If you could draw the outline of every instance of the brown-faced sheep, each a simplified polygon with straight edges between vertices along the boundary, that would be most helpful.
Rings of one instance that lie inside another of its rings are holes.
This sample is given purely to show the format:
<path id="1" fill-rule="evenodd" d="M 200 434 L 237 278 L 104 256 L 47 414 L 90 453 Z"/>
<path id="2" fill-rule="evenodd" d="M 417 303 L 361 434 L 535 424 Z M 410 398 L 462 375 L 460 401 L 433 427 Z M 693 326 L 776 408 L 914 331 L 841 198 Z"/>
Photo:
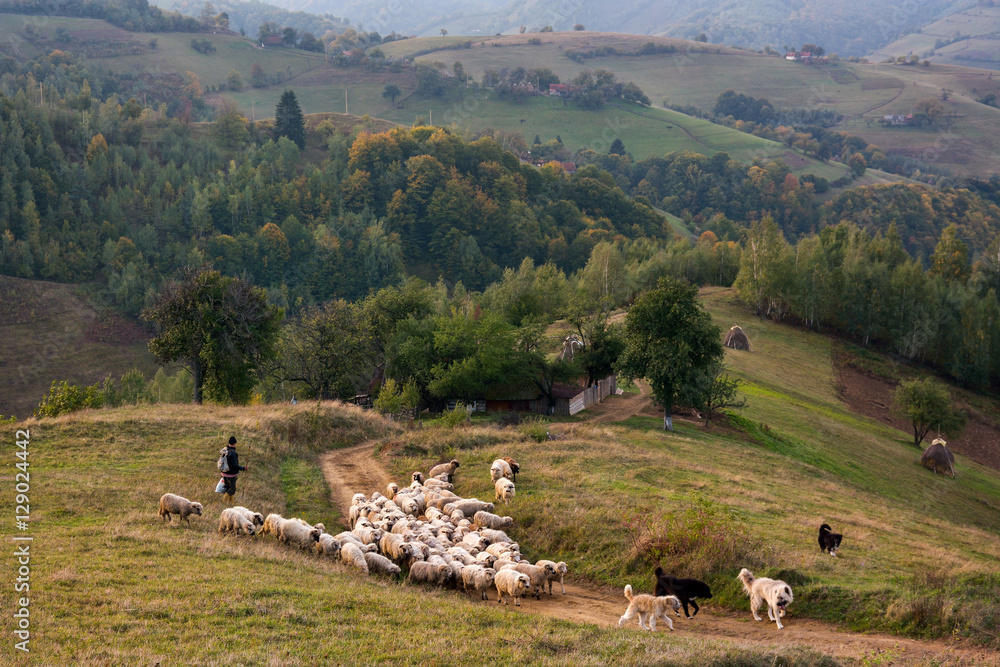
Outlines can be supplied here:
<path id="1" fill-rule="evenodd" d="M 447 474 L 447 482 L 451 482 L 456 469 L 461 465 L 457 459 L 454 459 L 449 462 L 437 465 L 431 468 L 428 474 L 428 478 L 433 478 L 438 475 L 443 474 Z"/>
<path id="2" fill-rule="evenodd" d="M 552 592 L 552 584 L 557 581 L 561 585 L 563 595 L 566 593 L 564 582 L 564 576 L 568 571 L 568 567 L 566 563 L 561 561 L 557 563 L 549 560 L 539 560 L 534 563 L 537 567 L 553 566 L 554 572 L 548 576 L 548 591 L 551 596 Z"/>
<path id="3" fill-rule="evenodd" d="M 232 532 L 237 535 L 242 534 L 249 536 L 256 535 L 256 526 L 245 515 L 233 508 L 226 508 L 221 513 L 218 528 L 218 533 Z"/>
<path id="4" fill-rule="evenodd" d="M 375 553 L 368 552 L 363 555 L 370 573 L 388 576 L 395 576 L 401 574 L 401 568 L 386 557 Z"/>
<path id="5" fill-rule="evenodd" d="M 382 530 L 375 528 L 370 524 L 366 525 L 358 524 L 352 532 L 365 544 L 378 544 L 384 534 Z"/>
<path id="6" fill-rule="evenodd" d="M 508 564 L 501 567 L 500 571 L 513 570 L 521 573 L 527 576 L 530 581 L 531 593 L 538 600 L 549 576 L 556 574 L 555 569 L 552 565 L 539 566 L 521 562 L 513 564 Z"/>
<path id="7" fill-rule="evenodd" d="M 453 572 L 450 566 L 446 564 L 436 564 L 420 561 L 412 564 L 409 573 L 409 581 L 412 583 L 427 583 L 439 586 L 444 587 L 450 584 L 453 576 Z"/>
<path id="8" fill-rule="evenodd" d="M 513 476 L 512 470 L 507 462 L 502 459 L 495 459 L 491 465 L 490 471 L 491 475 L 491 479 L 494 483 L 501 478 L 509 478 Z"/>
<path id="9" fill-rule="evenodd" d="M 361 571 L 367 575 L 369 571 L 364 552 L 358 546 L 351 542 L 345 542 L 341 545 L 340 555 L 342 562 Z"/>
<path id="10" fill-rule="evenodd" d="M 262 526 L 264 522 L 264 518 L 262 514 L 253 511 L 241 506 L 235 506 L 231 508 L 244 516 L 256 526 Z"/>
<path id="11" fill-rule="evenodd" d="M 417 483 L 418 485 L 422 485 L 424 480 L 423 474 L 419 471 L 414 471 L 411 475 L 411 481 Z"/>
<path id="12" fill-rule="evenodd" d="M 529 589 L 531 584 L 528 576 L 513 569 L 496 571 L 494 578 L 494 584 L 498 593 L 498 603 L 510 604 L 504 601 L 504 594 L 514 598 L 515 602 L 515 606 L 520 606 L 519 600 Z"/>
<path id="13" fill-rule="evenodd" d="M 471 597 L 470 591 L 478 591 L 482 600 L 489 600 L 487 590 L 493 587 L 496 573 L 494 569 L 477 565 L 470 565 L 463 568 L 461 574 L 465 592 Z"/>
<path id="14" fill-rule="evenodd" d="M 190 524 L 188 517 L 192 514 L 202 516 L 203 507 L 201 503 L 191 501 L 183 497 L 170 493 L 161 496 L 159 503 L 159 507 L 158 514 L 168 523 L 172 522 L 172 514 L 178 514 L 180 519 Z"/>
<path id="15" fill-rule="evenodd" d="M 475 524 L 481 528 L 486 528 L 498 530 L 502 530 L 514 526 L 514 518 L 507 516 L 502 517 L 492 513 L 483 511 L 475 512 L 473 519 Z"/>
<path id="16" fill-rule="evenodd" d="M 516 484 L 516 476 L 520 471 L 520 466 L 517 461 L 510 457 L 503 457 L 502 460 L 507 463 L 511 470 L 512 474 L 511 478 Z"/>
<path id="17" fill-rule="evenodd" d="M 504 478 L 500 478 L 495 483 L 495 497 L 497 501 L 503 501 L 506 506 L 515 498 L 515 485 L 510 479 Z"/>

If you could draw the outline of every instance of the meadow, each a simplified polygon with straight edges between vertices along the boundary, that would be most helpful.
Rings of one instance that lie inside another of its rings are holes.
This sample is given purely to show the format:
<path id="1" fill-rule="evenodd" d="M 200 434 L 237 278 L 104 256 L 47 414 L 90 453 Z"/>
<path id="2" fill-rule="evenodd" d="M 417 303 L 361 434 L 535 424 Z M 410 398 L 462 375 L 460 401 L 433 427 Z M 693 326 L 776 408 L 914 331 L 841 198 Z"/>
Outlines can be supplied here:
<path id="1" fill-rule="evenodd" d="M 829 665 L 842 663 L 796 643 L 769 646 L 774 628 L 752 622 L 734 578 L 739 566 L 786 579 L 796 589 L 788 624 L 830 621 L 846 629 L 959 640 L 959 646 L 997 648 L 993 631 L 1000 609 L 1000 473 L 958 456 L 956 481 L 923 470 L 906 434 L 850 412 L 836 396 L 832 339 L 750 317 L 728 289 L 708 289 L 701 296 L 720 327 L 742 324 L 757 352 L 727 352 L 728 366 L 743 382 L 749 405 L 733 419 L 706 426 L 679 416 L 674 433 L 663 432 L 655 409 L 616 423 L 590 423 L 587 415 L 501 428 L 484 421 L 451 429 L 432 423 L 411 431 L 353 407 L 330 403 L 247 407 L 144 405 L 70 415 L 17 425 L 31 430 L 31 532 L 35 535 L 32 590 L 34 649 L 46 664 L 153 663 L 160 660 L 217 665 L 348 663 L 452 664 L 489 661 L 523 664 Z M 487 469 L 497 455 L 512 455 L 522 463 L 516 500 L 505 510 L 517 520 L 510 534 L 522 544 L 526 557 L 568 561 L 573 582 L 618 598 L 625 582 L 648 593 L 657 562 L 678 574 L 704 577 L 715 593 L 700 614 L 738 619 L 742 633 L 728 638 L 688 632 L 683 618 L 678 632 L 651 635 L 602 623 L 573 623 L 469 601 L 461 596 L 352 575 L 341 566 L 280 546 L 270 538 L 219 537 L 214 528 L 222 503 L 213 495 L 217 449 L 233 433 L 251 470 L 241 478 L 240 504 L 335 526 L 340 514 L 317 462 L 323 452 L 363 442 L 378 442 L 377 459 L 397 480 L 454 456 L 460 459 L 456 492 L 492 499 Z M 188 526 L 164 525 L 156 515 L 157 498 L 166 490 L 203 502 L 207 511 Z M 815 530 L 824 520 L 846 536 L 839 559 L 818 551 Z M 12 494 L 2 495 L 0 512 L 13 513 Z M 3 632 L 11 631 L 11 613 L 4 613 Z M 10 560 L 5 558 L 0 573 L 10 577 Z M 545 441 L 546 427 L 560 439 Z"/>

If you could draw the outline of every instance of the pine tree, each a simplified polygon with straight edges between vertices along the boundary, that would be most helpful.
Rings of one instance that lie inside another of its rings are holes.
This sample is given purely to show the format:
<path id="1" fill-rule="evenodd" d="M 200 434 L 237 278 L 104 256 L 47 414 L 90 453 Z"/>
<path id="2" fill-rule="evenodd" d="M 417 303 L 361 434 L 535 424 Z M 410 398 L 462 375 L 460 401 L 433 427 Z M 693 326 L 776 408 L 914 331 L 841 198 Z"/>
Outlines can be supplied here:
<path id="1" fill-rule="evenodd" d="M 286 137 L 298 145 L 301 150 L 305 148 L 305 128 L 303 114 L 293 91 L 285 90 L 276 106 L 275 115 L 274 136 L 276 140 L 282 136 Z"/>

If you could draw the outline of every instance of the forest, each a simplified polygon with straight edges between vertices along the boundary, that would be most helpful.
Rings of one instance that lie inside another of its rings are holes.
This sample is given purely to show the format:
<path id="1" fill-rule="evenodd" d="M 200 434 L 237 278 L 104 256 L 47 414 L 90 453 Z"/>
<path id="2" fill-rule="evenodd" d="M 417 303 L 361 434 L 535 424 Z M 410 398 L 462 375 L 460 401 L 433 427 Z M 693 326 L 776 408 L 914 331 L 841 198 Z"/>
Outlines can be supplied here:
<path id="1" fill-rule="evenodd" d="M 145 107 L 134 99 L 135 80 L 90 69 L 71 55 L 57 51 L 22 65 L 7 57 L 0 64 L 0 269 L 5 275 L 88 284 L 115 309 L 137 316 L 184 267 L 207 266 L 259 286 L 290 323 L 340 300 L 350 305 L 418 278 L 440 306 L 420 311 L 447 319 L 485 309 L 514 329 L 569 317 L 590 327 L 611 309 L 628 304 L 667 275 L 702 284 L 736 285 L 742 298 L 762 316 L 789 319 L 933 365 L 968 386 L 985 387 L 1000 378 L 997 290 L 999 286 L 996 184 L 978 181 L 957 189 L 901 184 L 845 190 L 822 202 L 812 181 L 794 176 L 782 161 L 738 162 L 723 154 L 676 153 L 635 162 L 625 151 L 604 155 L 582 150 L 572 175 L 556 162 L 536 168 L 503 149 L 489 131 L 468 137 L 429 125 L 378 132 L 364 122 L 349 131 L 328 121 L 312 125 L 305 140 L 265 123 L 250 123 L 233 105 L 222 104 L 213 123 L 192 123 L 183 106 Z M 681 217 L 695 237 L 690 241 L 678 235 L 657 208 Z M 202 96 L 194 81 L 178 82 L 191 105 Z M 402 384 L 415 379 L 428 371 L 409 367 L 395 378 Z M 345 395 L 360 387 L 362 373 L 333 391 Z M 420 340 L 418 317 L 407 344 Z M 382 347 L 385 358 L 401 351 Z M 27 93 L 41 87 L 45 99 Z"/>

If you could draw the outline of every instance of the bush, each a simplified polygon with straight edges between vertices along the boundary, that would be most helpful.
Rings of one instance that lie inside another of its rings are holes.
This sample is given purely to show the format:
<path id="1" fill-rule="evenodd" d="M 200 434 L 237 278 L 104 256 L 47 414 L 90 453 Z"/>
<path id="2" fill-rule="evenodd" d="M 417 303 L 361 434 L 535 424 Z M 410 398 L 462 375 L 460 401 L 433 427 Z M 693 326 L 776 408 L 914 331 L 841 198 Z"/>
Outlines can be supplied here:
<path id="1" fill-rule="evenodd" d="M 440 416 L 436 421 L 440 425 L 447 428 L 454 428 L 461 424 L 469 422 L 469 415 L 465 405 L 461 403 L 457 403 L 454 409 L 443 411 Z"/>

